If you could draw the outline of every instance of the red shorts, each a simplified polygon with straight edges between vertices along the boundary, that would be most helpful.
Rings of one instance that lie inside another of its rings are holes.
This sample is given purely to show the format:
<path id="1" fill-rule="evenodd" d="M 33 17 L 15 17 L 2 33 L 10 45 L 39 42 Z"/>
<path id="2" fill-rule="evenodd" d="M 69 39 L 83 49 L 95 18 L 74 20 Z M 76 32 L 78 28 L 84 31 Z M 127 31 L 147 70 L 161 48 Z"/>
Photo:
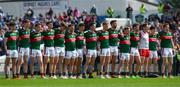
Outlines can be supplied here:
<path id="1" fill-rule="evenodd" d="M 150 53 L 149 49 L 140 49 L 140 56 L 147 58 L 149 58 L 150 54 Z"/>

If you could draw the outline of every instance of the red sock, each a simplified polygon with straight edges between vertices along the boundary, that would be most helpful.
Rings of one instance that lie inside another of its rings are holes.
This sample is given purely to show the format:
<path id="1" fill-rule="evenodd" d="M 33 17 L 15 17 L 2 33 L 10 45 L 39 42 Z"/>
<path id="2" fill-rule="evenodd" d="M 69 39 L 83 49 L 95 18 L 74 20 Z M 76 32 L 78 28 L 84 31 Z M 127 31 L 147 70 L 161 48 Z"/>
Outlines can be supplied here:
<path id="1" fill-rule="evenodd" d="M 40 73 L 41 77 L 45 76 L 44 75 L 44 73 Z"/>

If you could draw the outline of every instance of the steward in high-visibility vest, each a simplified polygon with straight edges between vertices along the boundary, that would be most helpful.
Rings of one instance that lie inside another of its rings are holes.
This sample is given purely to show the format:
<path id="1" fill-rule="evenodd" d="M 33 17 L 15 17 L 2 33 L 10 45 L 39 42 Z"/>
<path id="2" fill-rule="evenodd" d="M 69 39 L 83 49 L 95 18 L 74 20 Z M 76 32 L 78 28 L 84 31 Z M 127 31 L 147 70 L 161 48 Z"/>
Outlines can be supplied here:
<path id="1" fill-rule="evenodd" d="M 110 7 L 109 7 L 106 12 L 107 12 L 107 16 L 111 18 L 114 16 L 114 10 Z"/>
<path id="2" fill-rule="evenodd" d="M 158 11 L 159 13 L 163 13 L 164 4 L 160 3 L 158 6 Z"/>
<path id="3" fill-rule="evenodd" d="M 145 14 L 146 13 L 146 9 L 144 4 L 142 4 L 140 8 L 140 12 L 141 14 Z"/>

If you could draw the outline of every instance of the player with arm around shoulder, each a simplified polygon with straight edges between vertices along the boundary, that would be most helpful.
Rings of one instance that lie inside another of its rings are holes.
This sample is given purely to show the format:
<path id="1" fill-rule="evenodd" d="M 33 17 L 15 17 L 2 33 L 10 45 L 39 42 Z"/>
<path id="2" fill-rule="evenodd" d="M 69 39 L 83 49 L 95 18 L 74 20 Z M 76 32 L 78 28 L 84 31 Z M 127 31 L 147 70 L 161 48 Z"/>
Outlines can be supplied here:
<path id="1" fill-rule="evenodd" d="M 120 49 L 119 60 L 120 60 L 118 68 L 118 75 L 119 73 L 118 78 L 122 78 L 121 75 L 122 66 L 124 63 L 124 66 L 125 78 L 129 78 L 128 73 L 129 70 L 128 69 L 129 63 L 130 55 L 129 51 L 130 53 L 130 33 L 129 35 L 130 31 L 130 28 L 129 27 L 125 27 L 123 30 L 123 31 L 122 35 L 121 33 L 119 37 L 120 41 L 120 45 L 119 43 L 120 47 Z"/>

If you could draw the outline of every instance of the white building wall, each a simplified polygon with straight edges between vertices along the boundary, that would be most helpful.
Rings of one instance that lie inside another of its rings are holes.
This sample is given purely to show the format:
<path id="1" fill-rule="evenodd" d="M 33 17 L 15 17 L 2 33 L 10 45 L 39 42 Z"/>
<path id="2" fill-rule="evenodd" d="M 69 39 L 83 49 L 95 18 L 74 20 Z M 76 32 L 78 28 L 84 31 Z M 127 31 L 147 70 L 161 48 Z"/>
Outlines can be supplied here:
<path id="1" fill-rule="evenodd" d="M 84 8 L 85 9 L 89 12 L 92 6 L 95 4 L 96 7 L 98 12 L 98 15 L 105 15 L 106 9 L 110 6 L 115 10 L 115 14 L 118 15 L 120 14 L 123 18 L 124 17 L 126 16 L 126 12 L 125 10 L 128 5 L 128 3 L 130 3 L 134 11 L 133 12 L 134 14 L 138 14 L 139 12 L 139 7 L 140 7 L 142 3 L 138 1 L 134 0 L 56 0 L 60 2 L 60 5 L 55 7 L 54 8 L 54 12 L 57 14 L 66 10 L 66 8 L 64 7 L 72 6 L 73 8 L 76 7 L 81 10 L 82 12 Z M 22 16 L 25 12 L 27 8 L 27 7 L 22 6 L 25 5 L 23 4 L 28 2 L 26 2 L 2 2 L 4 3 L 0 3 L 0 5 L 5 13 L 8 12 L 6 13 L 12 14 L 16 16 Z M 34 9 L 35 13 L 35 15 L 38 15 L 39 13 L 43 13 L 43 14 L 48 11 L 51 6 L 45 6 L 43 7 L 31 7 Z M 157 7 L 151 5 L 145 4 L 148 11 L 148 13 L 157 13 Z M 39 1 L 34 1 L 37 2 Z"/>

